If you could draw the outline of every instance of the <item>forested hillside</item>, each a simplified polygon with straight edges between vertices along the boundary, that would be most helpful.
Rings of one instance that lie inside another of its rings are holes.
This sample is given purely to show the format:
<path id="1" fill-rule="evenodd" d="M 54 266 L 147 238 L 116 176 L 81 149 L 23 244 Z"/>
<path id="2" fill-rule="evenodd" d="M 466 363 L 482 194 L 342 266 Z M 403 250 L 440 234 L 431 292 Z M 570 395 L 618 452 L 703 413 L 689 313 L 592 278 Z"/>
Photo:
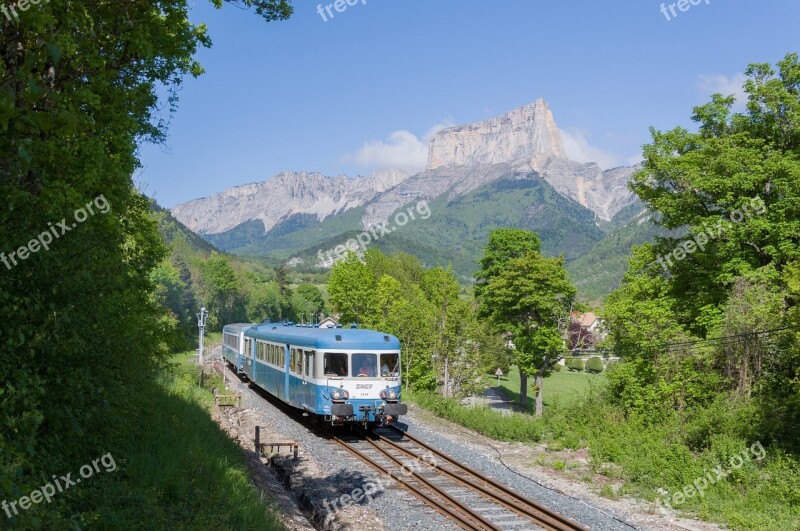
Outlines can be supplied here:
<path id="1" fill-rule="evenodd" d="M 222 253 L 187 229 L 164 209 L 153 204 L 153 214 L 158 224 L 158 229 L 168 247 L 169 255 L 151 273 L 157 301 L 168 310 L 171 327 L 175 331 L 172 347 L 188 349 L 197 339 L 197 313 L 202 305 L 209 309 L 208 327 L 210 331 L 219 331 L 225 324 L 237 322 L 262 322 L 266 320 L 304 322 L 319 321 L 327 309 L 320 288 L 323 274 L 302 274 L 289 270 L 279 263 L 257 258 L 237 257 Z"/>

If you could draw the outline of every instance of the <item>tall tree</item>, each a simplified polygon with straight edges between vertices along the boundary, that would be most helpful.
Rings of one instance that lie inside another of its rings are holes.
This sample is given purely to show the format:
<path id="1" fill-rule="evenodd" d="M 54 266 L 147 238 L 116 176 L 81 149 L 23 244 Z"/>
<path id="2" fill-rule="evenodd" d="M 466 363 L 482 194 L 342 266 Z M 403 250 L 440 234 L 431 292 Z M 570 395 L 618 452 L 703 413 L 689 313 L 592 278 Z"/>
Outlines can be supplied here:
<path id="1" fill-rule="evenodd" d="M 699 128 L 695 133 L 680 127 L 664 132 L 652 130 L 652 142 L 644 148 L 644 167 L 632 179 L 631 188 L 655 214 L 654 221 L 669 229 L 679 229 L 684 236 L 665 238 L 635 249 L 621 287 L 609 297 L 605 312 L 611 326 L 613 344 L 628 360 L 610 375 L 614 392 L 629 408 L 652 409 L 661 403 L 677 409 L 704 404 L 726 390 L 739 396 L 755 396 L 763 409 L 764 432 L 797 434 L 797 415 L 788 404 L 796 403 L 793 381 L 798 380 L 796 331 L 753 335 L 762 330 L 796 325 L 797 298 L 793 286 L 800 253 L 800 62 L 793 52 L 776 64 L 750 64 L 744 87 L 747 100 L 744 112 L 733 112 L 734 97 L 715 93 L 709 103 L 695 108 L 692 118 Z M 735 335 L 738 340 L 702 343 L 706 348 L 667 348 L 660 342 L 708 339 Z"/>
<path id="2" fill-rule="evenodd" d="M 481 268 L 476 274 L 475 294 L 477 299 L 481 298 L 484 288 L 506 265 L 512 259 L 521 257 L 531 252 L 541 252 L 541 241 L 536 233 L 523 229 L 503 228 L 494 230 L 490 233 L 487 245 L 484 249 L 482 257 L 479 262 Z"/>
<path id="3" fill-rule="evenodd" d="M 202 266 L 202 278 L 204 298 L 204 302 L 209 311 L 209 328 L 221 329 L 224 325 L 244 319 L 243 311 L 244 302 L 239 289 L 239 285 L 235 271 L 226 257 L 215 252 Z"/>
<path id="4" fill-rule="evenodd" d="M 437 364 L 440 368 L 443 384 L 443 396 L 450 397 L 452 388 L 450 374 L 453 361 L 462 346 L 461 343 L 464 339 L 464 330 L 470 311 L 466 304 L 459 301 L 459 286 L 450 269 L 445 270 L 439 267 L 425 272 L 421 286 L 427 298 L 431 303 L 435 313 L 434 328 L 435 340 L 433 353 Z"/>
<path id="5" fill-rule="evenodd" d="M 480 292 L 480 314 L 489 318 L 498 329 L 511 334 L 514 346 L 515 360 L 521 374 L 520 401 L 522 405 L 527 405 L 527 375 L 535 375 L 537 388 L 536 414 L 541 416 L 543 409 L 542 396 L 543 374 L 549 369 L 555 355 L 564 349 L 560 324 L 571 309 L 576 291 L 570 283 L 561 258 L 550 258 L 542 256 L 538 250 L 530 250 L 518 257 L 513 257 L 515 251 L 539 241 L 535 234 L 522 232 L 510 233 L 506 230 L 495 240 L 503 243 L 493 247 L 491 236 L 481 264 L 485 267 L 482 278 L 489 278 L 482 286 Z"/>
<path id="6" fill-rule="evenodd" d="M 336 263 L 332 268 L 328 288 L 330 300 L 334 307 L 341 315 L 341 320 L 345 322 L 360 322 L 369 317 L 373 298 L 373 294 L 376 281 L 375 277 L 366 264 L 353 252 L 348 252 L 345 259 Z"/>
<path id="7" fill-rule="evenodd" d="M 313 284 L 306 282 L 299 284 L 296 290 L 298 294 L 299 294 L 308 302 L 310 315 L 309 320 L 313 320 L 315 316 L 323 311 L 325 304 L 322 294 L 319 288 Z"/>
<path id="8" fill-rule="evenodd" d="M 694 333 L 703 337 L 718 326 L 729 291 L 739 277 L 750 277 L 771 268 L 776 279 L 788 264 L 800 260 L 800 86 L 800 65 L 797 54 L 788 54 L 778 65 L 777 71 L 767 64 L 753 64 L 745 71 L 749 77 L 744 86 L 748 99 L 745 113 L 733 114 L 734 97 L 715 94 L 709 103 L 695 108 L 692 119 L 700 126 L 697 133 L 679 127 L 666 132 L 652 130 L 653 142 L 644 148 L 644 168 L 634 176 L 631 188 L 657 214 L 655 221 L 668 229 L 685 229 L 687 236 L 661 239 L 657 244 L 650 274 L 668 276 L 672 293 L 680 303 L 680 319 Z"/>

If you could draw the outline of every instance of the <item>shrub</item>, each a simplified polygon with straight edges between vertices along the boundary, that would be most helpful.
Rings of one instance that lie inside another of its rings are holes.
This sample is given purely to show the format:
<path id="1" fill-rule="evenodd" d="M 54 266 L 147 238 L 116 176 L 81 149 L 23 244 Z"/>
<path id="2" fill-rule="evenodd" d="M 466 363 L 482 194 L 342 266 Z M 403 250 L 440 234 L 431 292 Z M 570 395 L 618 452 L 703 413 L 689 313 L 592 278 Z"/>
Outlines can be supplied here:
<path id="1" fill-rule="evenodd" d="M 555 372 L 561 372 L 563 366 L 557 363 L 552 366 L 552 370 Z"/>
<path id="2" fill-rule="evenodd" d="M 567 358 L 566 362 L 567 366 L 570 371 L 582 371 L 584 368 L 584 361 L 579 358 Z"/>
<path id="3" fill-rule="evenodd" d="M 604 367 L 602 359 L 599 357 L 593 357 L 586 361 L 585 371 L 593 373 L 600 373 L 603 371 Z"/>

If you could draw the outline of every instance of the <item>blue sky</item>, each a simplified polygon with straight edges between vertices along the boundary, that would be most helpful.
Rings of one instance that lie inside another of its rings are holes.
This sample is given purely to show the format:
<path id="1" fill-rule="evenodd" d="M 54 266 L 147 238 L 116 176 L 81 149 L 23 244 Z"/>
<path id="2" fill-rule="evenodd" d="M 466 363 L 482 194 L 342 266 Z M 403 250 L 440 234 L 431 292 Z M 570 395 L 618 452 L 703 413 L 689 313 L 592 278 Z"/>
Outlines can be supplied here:
<path id="1" fill-rule="evenodd" d="M 207 22 L 214 46 L 197 54 L 207 73 L 183 84 L 178 111 L 172 118 L 166 146 L 144 145 L 141 150 L 142 169 L 134 176 L 139 187 L 167 207 L 244 183 L 266 180 L 279 171 L 316 171 L 329 175 L 367 175 L 378 169 L 402 164 L 412 169 L 423 165 L 428 136 L 439 127 L 482 120 L 544 97 L 571 147 L 572 158 L 596 161 L 606 168 L 637 160 L 651 128 L 666 129 L 679 125 L 690 127 L 691 107 L 706 101 L 712 91 L 733 92 L 740 88 L 743 71 L 749 62 L 775 62 L 789 52 L 800 51 L 800 1 L 709 0 L 680 12 L 668 21 L 656 0 L 597 1 L 477 0 L 364 0 L 324 21 L 314 0 L 295 0 L 295 13 L 289 21 L 266 23 L 252 12 L 227 5 L 217 12 L 207 0 L 195 0 L 192 22 Z"/>

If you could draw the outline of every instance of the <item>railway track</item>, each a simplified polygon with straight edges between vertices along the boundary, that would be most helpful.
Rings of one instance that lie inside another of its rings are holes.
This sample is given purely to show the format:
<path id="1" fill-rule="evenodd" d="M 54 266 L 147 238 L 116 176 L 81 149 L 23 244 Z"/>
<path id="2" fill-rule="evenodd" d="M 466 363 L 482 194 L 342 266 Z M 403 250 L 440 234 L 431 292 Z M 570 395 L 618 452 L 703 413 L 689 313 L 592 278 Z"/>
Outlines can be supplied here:
<path id="1" fill-rule="evenodd" d="M 349 433 L 316 425 L 309 429 L 336 443 L 386 477 L 390 477 L 428 506 L 466 530 L 490 530 L 495 531 L 540 529 L 551 530 L 585 530 L 589 529 L 544 506 L 526 498 L 430 446 L 413 436 L 393 426 L 377 428 L 369 432 L 357 431 Z M 309 427 L 308 423 L 296 412 L 257 387 L 251 386 L 251 390 L 297 421 Z"/>
<path id="2" fill-rule="evenodd" d="M 393 479 L 416 496 L 424 503 L 465 529 L 498 531 L 515 529 L 582 530 L 586 528 L 490 479 L 473 469 L 458 462 L 414 437 L 394 427 L 376 429 L 368 433 L 358 432 L 344 435 L 333 430 L 327 430 L 329 436 L 335 442 L 379 472 Z"/>

